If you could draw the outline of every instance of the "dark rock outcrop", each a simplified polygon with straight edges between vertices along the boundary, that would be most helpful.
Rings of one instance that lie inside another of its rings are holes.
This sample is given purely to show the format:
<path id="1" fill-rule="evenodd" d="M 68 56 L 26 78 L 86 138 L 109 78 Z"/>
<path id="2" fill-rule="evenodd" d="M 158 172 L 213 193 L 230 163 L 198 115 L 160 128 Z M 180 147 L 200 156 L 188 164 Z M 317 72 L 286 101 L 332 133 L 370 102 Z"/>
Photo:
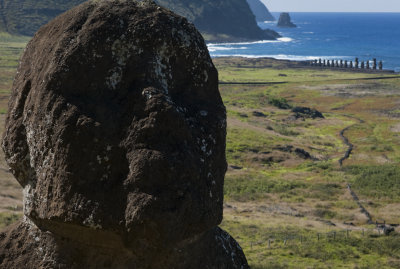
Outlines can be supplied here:
<path id="1" fill-rule="evenodd" d="M 0 268 L 240 268 L 248 268 L 245 256 L 236 241 L 217 226 L 222 221 L 223 199 L 223 181 L 227 166 L 225 157 L 226 113 L 218 89 L 218 76 L 202 37 L 187 20 L 148 1 L 99 0 L 89 1 L 58 17 L 38 31 L 27 46 L 14 81 L 2 146 L 12 172 L 24 190 L 24 219 L 0 235 Z"/>
<path id="2" fill-rule="evenodd" d="M 292 28 L 297 27 L 296 25 L 291 22 L 291 19 L 289 13 L 281 13 L 279 18 L 277 26 L 280 27 L 288 27 Z"/>
<path id="3" fill-rule="evenodd" d="M 259 111 L 253 111 L 252 114 L 253 116 L 260 117 L 265 117 L 267 116 L 263 113 Z"/>
<path id="4" fill-rule="evenodd" d="M 320 112 L 318 110 L 306 107 L 294 107 L 292 110 L 293 113 L 295 113 L 295 117 L 298 118 L 313 118 L 311 119 L 320 118 L 324 118 L 323 114 Z"/>
<path id="5" fill-rule="evenodd" d="M 247 2 L 249 5 L 251 10 L 255 16 L 256 17 L 256 21 L 260 22 L 269 21 L 275 21 L 275 19 L 269 11 L 267 7 L 259 0 L 247 0 Z"/>
<path id="6" fill-rule="evenodd" d="M 308 159 L 317 160 L 311 154 L 303 149 L 299 148 L 295 148 L 291 145 L 286 145 L 284 146 L 278 146 L 273 149 L 278 150 L 283 152 L 292 153 L 293 153 L 297 155 L 299 157 L 303 159 Z"/>
<path id="7" fill-rule="evenodd" d="M 169 9 L 193 22 L 206 39 L 213 40 L 227 38 L 227 40 L 237 40 L 276 39 L 277 33 L 273 31 L 264 31 L 259 28 L 251 11 L 245 0 L 193 0 L 189 1 L 183 0 L 155 0 L 155 2 Z M 0 30 L 3 21 L 5 30 L 11 33 L 31 36 L 43 25 L 58 15 L 81 3 L 85 2 L 86 0 L 14 0 L 0 0 Z"/>

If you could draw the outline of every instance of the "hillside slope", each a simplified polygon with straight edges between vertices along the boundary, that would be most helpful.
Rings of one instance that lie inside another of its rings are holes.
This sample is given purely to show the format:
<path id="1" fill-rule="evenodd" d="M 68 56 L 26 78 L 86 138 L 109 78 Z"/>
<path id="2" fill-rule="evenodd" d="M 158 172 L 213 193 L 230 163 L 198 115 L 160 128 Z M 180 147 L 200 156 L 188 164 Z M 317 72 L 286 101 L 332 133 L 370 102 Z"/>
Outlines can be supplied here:
<path id="1" fill-rule="evenodd" d="M 260 22 L 267 21 L 275 21 L 275 19 L 269 11 L 267 7 L 259 0 L 247 0 L 247 2 L 249 5 L 251 10 L 255 16 L 256 17 L 256 21 Z"/>
<path id="2" fill-rule="evenodd" d="M 182 0 L 178 1 L 174 0 L 156 0 L 160 5 L 168 8 L 186 17 L 195 24 L 198 29 L 203 33 L 214 35 L 224 35 L 240 39 L 274 39 L 280 36 L 272 31 L 264 31 L 259 28 L 256 22 L 255 17 L 246 1 L 247 0 Z"/>
<path id="3" fill-rule="evenodd" d="M 192 21 L 208 40 L 217 40 L 274 39 L 280 35 L 272 31 L 263 31 L 258 27 L 254 16 L 245 0 L 156 0 L 157 3 L 176 12 Z M 4 30 L 10 33 L 31 36 L 43 25 L 59 14 L 85 1 L 80 0 L 0 0 L 0 30 Z"/>
<path id="4" fill-rule="evenodd" d="M 0 14 L 2 23 L 6 31 L 10 33 L 31 36 L 43 25 L 58 15 L 78 4 L 85 2 L 84 0 L 35 0 L 37 1 L 29 0 L 0 0 Z"/>

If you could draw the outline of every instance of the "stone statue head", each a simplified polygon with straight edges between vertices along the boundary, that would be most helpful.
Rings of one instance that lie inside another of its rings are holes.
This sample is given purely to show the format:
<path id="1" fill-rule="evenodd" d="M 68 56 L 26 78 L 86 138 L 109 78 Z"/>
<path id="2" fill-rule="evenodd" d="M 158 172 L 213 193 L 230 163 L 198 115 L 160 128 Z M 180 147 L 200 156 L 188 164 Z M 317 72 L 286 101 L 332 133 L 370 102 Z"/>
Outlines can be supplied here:
<path id="1" fill-rule="evenodd" d="M 222 218 L 223 180 L 226 169 L 225 151 L 226 119 L 225 110 L 218 89 L 218 76 L 203 39 L 190 22 L 148 1 L 113 0 L 109 1 L 89 1 L 58 17 L 40 29 L 29 43 L 22 58 L 13 86 L 5 132 L 2 145 L 13 173 L 24 190 L 24 215 L 39 227 L 69 238 L 74 231 L 86 231 L 87 238 L 77 234 L 75 240 L 95 240 L 104 237 L 122 238 L 122 243 L 132 248 L 158 248 L 190 238 L 218 224 Z"/>

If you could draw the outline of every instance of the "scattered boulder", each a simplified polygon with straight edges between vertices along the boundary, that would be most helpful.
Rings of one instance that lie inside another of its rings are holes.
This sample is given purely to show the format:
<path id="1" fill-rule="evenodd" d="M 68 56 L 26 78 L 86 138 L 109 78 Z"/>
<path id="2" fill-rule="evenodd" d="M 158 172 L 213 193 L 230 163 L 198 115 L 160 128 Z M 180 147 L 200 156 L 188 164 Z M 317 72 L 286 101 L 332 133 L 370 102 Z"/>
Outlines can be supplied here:
<path id="1" fill-rule="evenodd" d="M 293 148 L 295 148 L 291 145 L 287 145 L 283 146 L 278 146 L 273 148 L 273 149 L 278 150 L 283 152 L 287 152 L 289 153 L 293 152 Z"/>
<path id="2" fill-rule="evenodd" d="M 239 170 L 243 169 L 243 167 L 234 165 L 230 165 L 230 168 L 234 170 Z"/>
<path id="3" fill-rule="evenodd" d="M 389 225 L 383 224 L 379 225 L 377 225 L 377 228 L 381 230 L 382 230 L 384 235 L 388 236 L 392 233 L 395 232 L 395 228 Z"/>
<path id="4" fill-rule="evenodd" d="M 223 199 L 223 181 L 227 166 L 225 157 L 226 113 L 218 88 L 218 76 L 203 39 L 191 23 L 150 1 L 103 0 L 87 2 L 61 15 L 40 29 L 29 43 L 22 57 L 12 89 L 2 146 L 11 171 L 24 190 L 24 218 L 0 234 L 0 268 L 249 268 L 241 248 L 231 236 L 216 226 L 222 221 Z"/>
<path id="5" fill-rule="evenodd" d="M 295 113 L 295 117 L 298 118 L 313 118 L 311 119 L 320 118 L 324 118 L 323 114 L 320 112 L 318 110 L 306 107 L 294 107 L 292 110 L 293 113 Z"/>
<path id="6" fill-rule="evenodd" d="M 291 145 L 287 145 L 283 146 L 279 146 L 272 148 L 275 150 L 276 150 L 289 153 L 294 153 L 299 157 L 303 159 L 310 159 L 315 160 L 315 157 L 314 157 L 309 153 L 303 149 L 299 148 L 296 148 Z"/>
<path id="7" fill-rule="evenodd" d="M 280 27 L 286 27 L 293 28 L 298 27 L 293 23 L 291 22 L 291 18 L 289 14 L 290 13 L 281 13 L 279 18 L 277 26 Z"/>
<path id="8" fill-rule="evenodd" d="M 311 153 L 309 153 L 303 149 L 299 148 L 296 148 L 294 151 L 295 154 L 299 157 L 303 159 L 310 159 L 314 158 L 309 154 Z"/>
<path id="9" fill-rule="evenodd" d="M 263 112 L 257 111 L 253 111 L 252 114 L 253 116 L 258 117 L 267 117 Z"/>

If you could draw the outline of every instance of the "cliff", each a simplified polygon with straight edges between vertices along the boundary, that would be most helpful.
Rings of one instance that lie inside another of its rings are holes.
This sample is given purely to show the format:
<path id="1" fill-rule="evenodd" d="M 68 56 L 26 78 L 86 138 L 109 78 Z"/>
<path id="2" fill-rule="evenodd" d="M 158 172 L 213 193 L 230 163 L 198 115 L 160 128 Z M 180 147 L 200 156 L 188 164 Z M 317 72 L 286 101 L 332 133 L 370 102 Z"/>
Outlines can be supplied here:
<path id="1" fill-rule="evenodd" d="M 190 21 L 193 22 L 207 40 L 211 41 L 236 40 L 249 40 L 268 39 L 272 40 L 280 36 L 276 32 L 264 31 L 258 27 L 254 16 L 245 0 L 156 0 L 155 2 L 185 17 Z M 31 36 L 43 25 L 58 15 L 78 4 L 85 2 L 84 0 L 39 0 L 35 1 L 31 0 L 0 0 L 0 31 L 2 23 L 5 31 L 10 33 Z"/>
<path id="2" fill-rule="evenodd" d="M 210 40 L 215 39 L 254 39 L 252 40 L 262 39 L 273 40 L 280 36 L 275 32 L 261 30 L 256 23 L 255 17 L 246 1 L 247 0 L 191 0 L 193 1 L 183 0 L 178 1 L 172 0 L 157 0 L 156 2 L 162 6 L 166 7 L 187 18 L 195 24 L 195 25 L 206 38 Z"/>
<path id="3" fill-rule="evenodd" d="M 275 21 L 275 19 L 269 11 L 267 7 L 259 0 L 247 0 L 247 4 L 248 3 L 251 10 L 255 16 L 256 17 L 256 21 L 262 22 L 265 21 Z"/>

